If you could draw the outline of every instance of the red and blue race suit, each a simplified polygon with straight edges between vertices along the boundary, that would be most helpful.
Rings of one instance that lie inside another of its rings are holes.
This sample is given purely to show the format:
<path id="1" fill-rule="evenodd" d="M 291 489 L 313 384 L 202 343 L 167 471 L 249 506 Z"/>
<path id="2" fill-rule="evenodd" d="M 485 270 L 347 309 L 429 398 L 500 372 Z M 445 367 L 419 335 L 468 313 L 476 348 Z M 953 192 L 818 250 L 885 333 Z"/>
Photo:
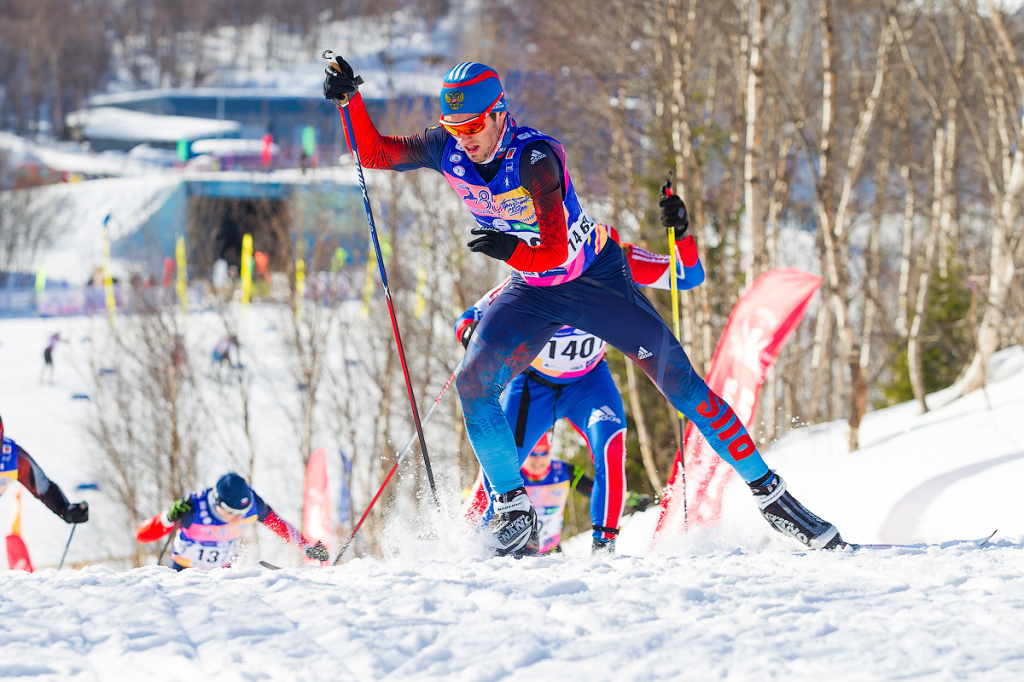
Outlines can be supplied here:
<path id="1" fill-rule="evenodd" d="M 516 126 L 509 116 L 508 130 L 500 142 L 502 152 L 491 162 L 479 165 L 460 159 L 467 176 L 471 167 L 492 194 L 522 192 L 532 205 L 538 240 L 525 241 L 523 232 L 495 215 L 489 226 L 521 237 L 507 261 L 514 271 L 510 282 L 484 313 L 468 347 L 457 385 L 470 442 L 496 493 L 506 493 L 523 485 L 514 433 L 502 409 L 500 397 L 507 384 L 529 366 L 563 325 L 582 329 L 618 348 L 644 371 L 676 409 L 692 421 L 716 451 L 749 484 L 770 472 L 736 413 L 696 373 L 678 340 L 633 280 L 622 250 L 614 240 L 594 238 L 594 255 L 579 273 L 575 268 L 581 245 L 570 246 L 570 240 L 589 239 L 596 225 L 585 235 L 574 235 L 570 229 L 582 229 L 582 223 L 570 223 L 577 203 L 561 147 L 545 136 L 519 140 Z M 357 93 L 348 106 L 359 156 L 364 167 L 403 171 L 421 168 L 455 172 L 449 156 L 462 151 L 444 128 L 434 127 L 417 136 L 380 136 Z M 520 162 L 517 175 L 503 167 L 508 148 Z M 535 275 L 563 269 L 567 278 L 540 282 Z M 468 193 L 461 197 L 472 213 L 480 196 Z M 490 186 L 497 177 L 501 188 Z"/>
<path id="2" fill-rule="evenodd" d="M 513 430 L 521 466 L 536 442 L 560 419 L 566 418 L 588 445 L 595 470 L 590 507 L 594 538 L 611 539 L 618 528 L 626 493 L 625 462 L 625 442 L 626 419 L 621 396 L 604 359 L 606 345 L 603 340 L 575 327 L 564 326 L 555 333 L 529 367 L 511 381 L 501 397 L 501 406 Z M 623 248 L 635 280 L 645 286 L 668 289 L 670 258 L 626 243 Z M 679 289 L 690 289 L 705 281 L 693 236 L 677 241 L 677 285 Z M 461 338 L 465 326 L 480 320 L 510 280 L 506 281 L 486 294 L 460 316 L 455 325 L 456 338 Z M 534 492 L 527 476 L 527 490 L 533 500 Z M 535 506 L 539 516 L 548 511 Z M 481 520 L 486 523 L 490 514 L 485 514 Z M 613 229 L 612 238 L 618 241 Z"/>

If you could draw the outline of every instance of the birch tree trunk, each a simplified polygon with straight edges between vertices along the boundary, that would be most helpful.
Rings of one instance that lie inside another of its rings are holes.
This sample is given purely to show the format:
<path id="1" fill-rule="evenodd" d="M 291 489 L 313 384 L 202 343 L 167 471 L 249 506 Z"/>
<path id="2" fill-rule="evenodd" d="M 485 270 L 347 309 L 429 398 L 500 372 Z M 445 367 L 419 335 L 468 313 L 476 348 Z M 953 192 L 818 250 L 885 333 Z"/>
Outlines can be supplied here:
<path id="1" fill-rule="evenodd" d="M 1015 249 L 1011 246 L 1009 237 L 1017 228 L 1021 215 L 1020 198 L 1024 189 L 1024 153 L 1019 138 L 1011 151 L 1007 151 L 1009 167 L 997 219 L 993 221 L 991 237 L 990 273 L 986 307 L 977 332 L 978 346 L 961 384 L 962 395 L 983 387 L 990 356 L 998 349 L 1005 324 L 1004 310 L 1008 300 L 1015 269 L 1014 263 Z M 992 0 L 986 0 L 991 24 L 1003 54 L 1012 67 L 1012 81 L 1016 88 L 1004 88 L 1004 91 L 1016 91 L 1021 96 L 1010 111 L 1024 111 L 1024 70 L 1002 20 L 1002 16 Z M 1020 130 L 1024 125 L 1024 116 L 1019 116 L 1016 129 Z"/>
<path id="2" fill-rule="evenodd" d="M 764 195 L 761 166 L 763 161 L 761 108 L 764 71 L 762 61 L 762 53 L 764 38 L 764 18 L 767 13 L 767 0 L 749 0 L 748 5 L 750 35 L 745 100 L 746 129 L 744 159 L 744 215 L 745 231 L 751 238 L 751 252 L 746 275 L 746 285 L 750 286 L 755 278 L 767 269 L 765 227 L 763 211 Z"/>
<path id="3" fill-rule="evenodd" d="M 904 64 L 913 80 L 931 108 L 934 127 L 932 154 L 933 178 L 932 199 L 928 230 L 925 240 L 925 255 L 919 271 L 913 319 L 910 324 L 907 344 L 909 377 L 915 398 L 919 403 L 923 412 L 929 411 L 926 401 L 921 358 L 921 335 L 926 315 L 931 271 L 934 264 L 939 233 L 942 227 L 946 190 L 945 186 L 946 168 L 947 136 L 951 131 L 946 129 L 943 117 L 943 107 L 922 79 L 910 54 L 906 39 L 893 5 L 888 3 L 888 22 L 895 32 Z"/>

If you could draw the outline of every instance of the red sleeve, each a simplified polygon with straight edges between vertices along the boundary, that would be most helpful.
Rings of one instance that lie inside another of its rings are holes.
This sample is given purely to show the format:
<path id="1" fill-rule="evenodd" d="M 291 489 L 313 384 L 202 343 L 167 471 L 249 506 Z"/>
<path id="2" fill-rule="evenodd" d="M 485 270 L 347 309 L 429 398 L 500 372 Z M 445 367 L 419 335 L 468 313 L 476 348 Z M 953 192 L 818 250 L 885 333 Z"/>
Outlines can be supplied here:
<path id="1" fill-rule="evenodd" d="M 39 498 L 40 494 L 39 489 L 42 483 L 48 480 L 42 472 L 41 468 L 34 461 L 31 457 L 21 446 L 17 446 L 18 465 L 18 482 L 26 488 L 34 497 Z"/>
<path id="2" fill-rule="evenodd" d="M 530 246 L 524 241 L 519 244 L 507 262 L 511 267 L 523 272 L 542 272 L 560 266 L 568 257 L 568 227 L 566 221 L 561 180 L 561 169 L 552 149 L 540 161 L 521 167 L 521 183 L 533 200 L 540 233 L 540 243 L 536 246 Z"/>
<path id="3" fill-rule="evenodd" d="M 677 255 L 680 261 L 685 268 L 689 268 L 694 267 L 698 260 L 699 256 L 695 240 L 692 235 L 689 235 L 676 242 L 677 251 Z"/>
<path id="4" fill-rule="evenodd" d="M 386 136 L 380 135 L 368 113 L 361 95 L 357 93 L 351 100 L 347 107 L 356 140 L 361 164 L 366 168 L 403 171 L 426 167 L 441 171 L 439 159 L 449 135 L 439 127 L 431 128 L 421 135 L 405 136 Z M 348 144 L 351 150 L 347 127 L 343 126 Z M 339 107 L 339 112 L 344 118 L 344 113 Z"/>
<path id="5" fill-rule="evenodd" d="M 668 272 L 671 260 L 669 256 L 653 253 L 635 245 L 626 243 L 623 247 L 633 278 L 639 286 L 648 286 L 654 284 Z M 698 253 L 694 238 L 688 235 L 684 239 L 676 241 L 676 255 L 683 268 L 691 268 L 698 262 Z"/>
<path id="6" fill-rule="evenodd" d="M 164 525 L 163 520 L 164 515 L 160 514 L 149 519 L 138 526 L 136 530 L 136 540 L 143 543 L 154 542 L 174 531 L 175 525 L 168 526 Z"/>
<path id="7" fill-rule="evenodd" d="M 300 546 L 311 544 L 301 533 L 299 530 L 277 515 L 276 512 L 268 507 L 268 512 L 266 518 L 262 519 L 262 523 L 286 542 Z"/>

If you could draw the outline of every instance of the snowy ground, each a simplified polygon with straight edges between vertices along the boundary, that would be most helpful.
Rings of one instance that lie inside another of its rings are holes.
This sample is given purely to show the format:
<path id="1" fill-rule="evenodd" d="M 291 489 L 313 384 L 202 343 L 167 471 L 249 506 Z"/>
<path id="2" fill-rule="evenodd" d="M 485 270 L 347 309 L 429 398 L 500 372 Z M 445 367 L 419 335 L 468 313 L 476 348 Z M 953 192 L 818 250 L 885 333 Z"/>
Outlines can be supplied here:
<path id="1" fill-rule="evenodd" d="M 807 506 L 829 518 L 853 541 L 922 543 L 908 548 L 812 553 L 770 532 L 737 480 L 730 483 L 722 525 L 650 547 L 653 512 L 628 518 L 617 558 L 593 559 L 574 545 L 566 556 L 517 561 L 487 557 L 445 518 L 432 520 L 436 540 L 412 532 L 416 519 L 393 518 L 384 559 L 355 559 L 335 568 L 260 569 L 259 557 L 290 565 L 298 562 L 281 544 L 264 543 L 264 556 L 249 554 L 233 569 L 177 574 L 161 566 L 119 571 L 103 565 L 55 572 L 69 529 L 32 498 L 25 499 L 23 532 L 38 572 L 0 572 L 0 678 L 47 680 L 174 680 L 199 677 L 231 680 L 528 679 L 726 679 L 829 680 L 926 679 L 1016 680 L 1024 678 L 1024 523 L 1016 487 L 1024 466 L 1024 437 L 1015 431 L 1024 398 L 1024 349 L 1014 348 L 999 355 L 988 390 L 951 403 L 937 394 L 926 416 L 910 403 L 867 415 L 861 452 L 847 453 L 842 424 L 816 426 L 793 435 L 765 454 Z M 81 426 L 88 404 L 69 396 L 85 386 L 71 368 L 77 341 L 57 349 L 57 381 L 39 384 L 40 349 L 55 320 L 0 321 L 0 356 L 8 376 L 1 412 L 10 435 L 25 445 L 73 498 L 90 498 L 94 517 L 72 543 L 68 561 L 86 561 L 104 533 L 119 532 L 104 520 L 107 503 L 95 493 L 74 490 L 92 476 Z M 293 482 L 261 491 L 285 517 L 297 522 L 301 504 Z M 987 548 L 951 541 L 985 536 L 997 527 L 1000 532 Z M 13 494 L 0 499 L 0 527 L 9 523 Z"/>

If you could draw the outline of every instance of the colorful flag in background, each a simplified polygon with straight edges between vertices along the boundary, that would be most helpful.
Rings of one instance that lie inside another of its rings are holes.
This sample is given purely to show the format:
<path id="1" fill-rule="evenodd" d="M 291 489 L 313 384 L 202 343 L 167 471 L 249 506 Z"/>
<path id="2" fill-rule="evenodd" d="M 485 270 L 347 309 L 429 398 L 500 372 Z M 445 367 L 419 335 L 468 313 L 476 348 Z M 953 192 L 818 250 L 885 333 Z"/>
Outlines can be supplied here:
<path id="1" fill-rule="evenodd" d="M 311 454 L 307 463 L 303 510 L 303 535 L 312 542 L 321 541 L 330 549 L 333 527 L 332 523 L 326 448 L 319 448 Z M 305 564 L 320 564 L 317 560 L 306 558 Z"/>
<path id="2" fill-rule="evenodd" d="M 33 573 L 33 568 L 27 548 L 20 534 L 20 523 L 22 499 L 22 491 L 19 489 L 16 495 L 15 508 L 11 532 L 6 538 L 7 557 L 8 567 L 12 570 L 21 570 Z"/>
<path id="3" fill-rule="evenodd" d="M 268 167 L 270 165 L 273 158 L 274 148 L 273 138 L 272 134 L 268 132 L 261 137 L 261 160 L 264 167 Z"/>
<path id="4" fill-rule="evenodd" d="M 183 235 L 177 238 L 175 254 L 177 270 L 176 290 L 178 295 L 183 315 L 187 317 L 189 304 L 188 297 L 188 278 L 185 241 Z"/>
<path id="5" fill-rule="evenodd" d="M 174 273 L 175 266 L 175 262 L 173 258 L 167 255 L 164 260 L 164 270 L 162 280 L 162 287 L 170 287 L 171 279 Z"/>
<path id="6" fill-rule="evenodd" d="M 755 280 L 734 307 L 712 359 L 705 380 L 709 387 L 732 407 L 740 421 L 750 430 L 756 410 L 758 394 L 767 372 L 798 325 L 822 282 L 820 277 L 795 268 L 781 268 L 766 272 Z M 695 525 L 711 523 L 720 518 L 723 490 L 733 471 L 717 454 L 695 427 L 689 422 L 683 435 L 686 467 L 686 490 L 689 521 Z M 680 511 L 683 493 L 682 478 L 679 474 L 681 458 L 678 450 L 663 498 L 662 510 L 654 537 L 656 542 L 662 533 L 683 533 L 683 515 Z"/>
<path id="7" fill-rule="evenodd" d="M 295 265 L 295 298 L 294 303 L 296 324 L 301 323 L 302 315 L 302 305 L 304 300 L 306 287 L 305 272 L 305 265 L 303 243 L 301 236 L 296 245 L 296 249 L 297 257 Z"/>
<path id="8" fill-rule="evenodd" d="M 243 234 L 240 262 L 240 274 L 241 302 L 243 314 L 246 310 L 250 300 L 252 280 L 252 268 L 254 260 L 253 253 L 253 242 L 251 234 Z"/>
<path id="9" fill-rule="evenodd" d="M 47 275 L 46 266 L 40 266 L 37 270 L 35 284 L 37 307 L 41 306 L 46 284 Z"/>
<path id="10" fill-rule="evenodd" d="M 116 308 L 116 301 L 113 288 L 109 231 L 108 226 L 110 215 L 109 214 L 104 218 L 103 239 L 103 282 L 105 294 L 105 302 L 108 312 L 109 320 L 112 326 L 115 322 Z"/>

